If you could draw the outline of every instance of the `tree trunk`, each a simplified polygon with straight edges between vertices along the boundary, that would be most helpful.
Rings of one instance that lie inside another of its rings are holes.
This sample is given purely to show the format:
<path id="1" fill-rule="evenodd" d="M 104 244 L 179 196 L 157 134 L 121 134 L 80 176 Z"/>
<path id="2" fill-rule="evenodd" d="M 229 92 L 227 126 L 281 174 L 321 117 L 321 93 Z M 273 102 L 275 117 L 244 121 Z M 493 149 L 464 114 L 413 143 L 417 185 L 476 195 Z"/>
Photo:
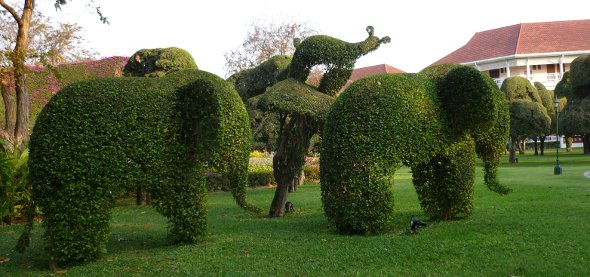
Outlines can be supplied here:
<path id="1" fill-rule="evenodd" d="M 273 167 L 275 179 L 277 183 L 277 187 L 275 193 L 269 212 L 269 217 L 279 217 L 285 215 L 285 204 L 287 201 L 289 189 L 299 178 L 302 169 L 305 162 L 305 156 L 311 137 L 315 131 L 314 127 L 305 116 L 296 115 L 291 118 L 287 124 L 280 128 L 281 132 L 279 136 L 279 146 L 273 158 Z"/>
<path id="2" fill-rule="evenodd" d="M 5 79 L 0 75 L 0 90 L 2 97 L 4 105 L 5 111 L 5 120 L 4 129 L 0 131 L 3 138 L 9 141 L 14 141 L 15 116 L 14 108 L 15 106 L 14 99 L 13 95 L 9 92 L 9 86 Z"/>
<path id="3" fill-rule="evenodd" d="M 296 192 L 297 188 L 304 183 L 305 177 L 305 173 L 303 167 L 302 169 L 297 177 L 298 178 L 295 178 L 289 187 L 289 193 L 294 192 Z"/>
<path id="4" fill-rule="evenodd" d="M 516 161 L 516 151 L 518 147 L 518 143 L 516 139 L 515 138 L 511 138 L 509 142 L 509 163 L 515 163 Z"/>
<path id="5" fill-rule="evenodd" d="M 19 17 L 15 10 L 2 0 L 0 3 L 13 17 L 17 23 L 18 27 L 17 37 L 15 47 L 11 59 L 14 70 L 14 79 L 16 99 L 17 104 L 16 111 L 16 118 L 14 134 L 14 140 L 21 149 L 28 139 L 29 119 L 29 96 L 25 84 L 26 77 L 24 64 L 25 56 L 27 49 L 27 42 L 30 24 L 33 11 L 35 4 L 35 0 L 25 0 L 22 15 Z"/>
<path id="6" fill-rule="evenodd" d="M 573 149 L 573 137 L 566 137 L 566 150 L 567 152 L 571 152 Z M 559 144 L 559 137 L 558 139 L 558 146 Z"/>
<path id="7" fill-rule="evenodd" d="M 523 140 L 518 141 L 518 146 L 517 144 L 519 153 L 521 155 L 525 154 L 526 144 L 526 143 L 525 139 L 521 139 Z"/>
<path id="8" fill-rule="evenodd" d="M 538 137 L 534 137 L 534 154 L 535 156 L 539 155 L 538 148 L 538 142 L 537 144 Z"/>
<path id="9" fill-rule="evenodd" d="M 582 136 L 583 142 L 584 154 L 590 154 L 590 134 L 586 134 Z"/>

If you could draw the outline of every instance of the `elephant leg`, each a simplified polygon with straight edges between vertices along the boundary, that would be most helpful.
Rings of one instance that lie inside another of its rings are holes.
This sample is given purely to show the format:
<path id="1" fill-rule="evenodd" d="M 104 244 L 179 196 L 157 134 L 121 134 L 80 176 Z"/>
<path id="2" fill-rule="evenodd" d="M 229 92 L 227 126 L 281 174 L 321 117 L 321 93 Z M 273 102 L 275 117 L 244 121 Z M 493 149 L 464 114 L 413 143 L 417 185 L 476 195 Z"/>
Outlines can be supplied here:
<path id="1" fill-rule="evenodd" d="M 474 143 L 472 139 L 466 138 L 449 146 L 440 153 L 428 161 L 419 164 L 413 167 L 413 182 L 416 189 L 421 206 L 425 213 L 429 215 L 431 219 L 451 220 L 464 216 L 468 216 L 472 213 L 473 205 L 473 196 L 475 172 L 475 156 Z"/>

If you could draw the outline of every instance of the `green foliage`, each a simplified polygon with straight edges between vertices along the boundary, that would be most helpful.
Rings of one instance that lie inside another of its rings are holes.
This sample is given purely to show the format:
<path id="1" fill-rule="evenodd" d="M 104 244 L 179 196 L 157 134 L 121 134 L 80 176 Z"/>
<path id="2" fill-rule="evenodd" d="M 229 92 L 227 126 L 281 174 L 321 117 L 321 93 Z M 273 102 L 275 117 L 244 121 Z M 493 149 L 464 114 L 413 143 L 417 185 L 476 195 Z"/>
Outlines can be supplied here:
<path id="1" fill-rule="evenodd" d="M 193 242 L 201 240 L 207 233 L 207 213 L 204 167 L 209 166 L 231 177 L 237 203 L 245 207 L 244 193 L 247 179 L 248 154 L 250 150 L 250 133 L 246 111 L 237 93 L 226 81 L 210 73 L 192 70 L 184 70 L 158 78 L 119 78 L 97 79 L 72 84 L 61 90 L 44 108 L 32 133 L 30 144 L 30 177 L 33 184 L 33 199 L 38 202 L 44 213 L 43 223 L 48 251 L 56 263 L 68 265 L 93 260 L 105 252 L 105 244 L 108 237 L 110 214 L 109 207 L 115 193 L 122 188 L 129 189 L 141 185 L 151 191 L 155 208 L 169 219 L 169 237 L 172 242 Z"/>
<path id="2" fill-rule="evenodd" d="M 168 48 L 142 49 L 133 54 L 129 59 L 123 71 L 125 76 L 148 77 L 160 77 L 169 72 L 184 69 L 197 69 L 197 66 L 192 56 L 185 50 L 174 47 Z"/>
<path id="3" fill-rule="evenodd" d="M 390 177 L 402 163 L 412 167 L 416 187 L 424 211 L 434 219 L 450 219 L 469 215 L 472 210 L 473 174 L 476 152 L 489 166 L 486 170 L 486 182 L 497 182 L 488 186 L 501 193 L 495 176 L 501 150 L 498 141 L 504 145 L 508 128 L 501 122 L 507 122 L 508 114 L 503 96 L 492 81 L 478 71 L 465 66 L 445 66 L 430 69 L 420 74 L 402 74 L 373 76 L 362 79 L 352 84 L 335 102 L 329 112 L 323 134 L 321 166 L 322 198 L 326 215 L 341 233 L 368 234 L 382 231 L 390 220 L 393 207 L 392 191 Z"/>
<path id="4" fill-rule="evenodd" d="M 571 74 L 571 87 L 575 96 L 580 99 L 584 98 L 590 95 L 590 55 L 586 55 L 578 57 L 572 61 L 570 70 Z"/>
<path id="5" fill-rule="evenodd" d="M 547 110 L 547 114 L 553 119 L 555 116 L 554 99 L 554 95 L 553 91 L 548 90 L 543 84 L 539 82 L 535 82 L 534 85 L 537 89 L 539 93 L 543 107 Z"/>
<path id="6" fill-rule="evenodd" d="M 460 136 L 466 133 L 487 133 L 492 123 L 497 120 L 498 114 L 495 112 L 490 112 L 497 110 L 496 103 L 494 100 L 494 96 L 498 91 L 497 87 L 490 77 L 483 74 L 473 67 L 463 66 L 452 68 L 440 82 L 440 88 L 438 96 L 445 111 L 447 119 L 447 123 L 453 133 Z"/>
<path id="7" fill-rule="evenodd" d="M 354 43 L 345 42 L 339 39 L 324 35 L 317 35 L 309 37 L 299 43 L 296 43 L 296 48 L 291 65 L 289 76 L 303 83 L 307 80 L 309 74 L 312 68 L 317 65 L 323 65 L 327 67 L 319 86 L 319 91 L 327 94 L 333 96 L 339 91 L 349 78 L 351 74 L 357 59 L 377 49 L 383 43 L 390 43 L 390 38 L 386 36 L 381 39 L 373 35 L 373 27 L 368 25 L 367 30 L 369 37 L 362 42 Z"/>
<path id="8" fill-rule="evenodd" d="M 323 206 L 327 217 L 334 222 L 339 232 L 367 234 L 381 231 L 390 220 L 393 204 L 391 185 L 389 177 L 402 162 L 411 165 L 429 160 L 429 153 L 440 151 L 445 142 L 444 131 L 444 120 L 440 111 L 435 86 L 429 81 L 418 76 L 406 74 L 395 74 L 367 77 L 355 82 L 342 93 L 330 109 L 324 130 L 321 150 L 322 156 L 320 162 Z"/>
<path id="9" fill-rule="evenodd" d="M 0 223 L 10 224 L 16 219 L 24 218 L 24 211 L 28 208 L 35 207 L 31 198 L 31 188 L 28 181 L 28 148 L 22 151 L 15 145 L 11 145 L 7 140 L 1 140 L 0 151 Z"/>
<path id="10" fill-rule="evenodd" d="M 505 94 L 507 101 L 522 100 L 526 100 L 535 102 L 540 103 L 542 102 L 539 93 L 535 87 L 525 78 L 520 76 L 513 76 L 505 79 L 502 84 L 501 89 Z"/>
<path id="11" fill-rule="evenodd" d="M 573 98 L 573 93 L 571 85 L 571 75 L 569 71 L 564 73 L 562 78 L 560 82 L 556 85 L 555 90 L 554 90 L 559 98 L 566 97 L 570 102 Z"/>
<path id="12" fill-rule="evenodd" d="M 236 89 L 244 101 L 252 97 L 263 93 L 267 87 L 271 86 L 282 80 L 286 79 L 288 73 L 289 65 L 291 62 L 291 57 L 286 55 L 276 55 L 254 68 L 242 71 L 231 76 L 228 80 L 233 82 Z"/>
<path id="13" fill-rule="evenodd" d="M 254 187 L 259 186 L 263 186 L 271 184 L 276 184 L 273 173 L 272 158 L 251 158 L 250 160 L 248 182 L 249 186 Z"/>
<path id="14" fill-rule="evenodd" d="M 269 87 L 265 93 L 249 99 L 248 105 L 254 109 L 276 112 L 280 114 L 293 115 L 302 115 L 318 122 L 322 121 L 327 111 L 334 100 L 334 98 L 318 92 L 314 87 L 290 78 L 280 82 L 271 87 Z"/>
<path id="15" fill-rule="evenodd" d="M 437 86 L 440 89 L 442 81 L 449 71 L 455 68 L 460 67 L 460 65 L 456 64 L 440 64 L 438 65 L 429 66 L 418 73 L 429 79 L 433 81 Z"/>
<path id="16" fill-rule="evenodd" d="M 412 168 L 413 174 L 413 181 L 423 211 L 433 219 L 439 219 L 450 220 L 458 217 L 471 215 L 473 208 L 473 197 L 475 174 L 475 146 L 474 142 L 471 138 L 467 137 L 446 147 L 425 163 L 419 164 Z"/>
<path id="17" fill-rule="evenodd" d="M 536 136 L 544 133 L 549 129 L 551 120 L 542 104 L 525 100 L 515 100 L 510 102 L 510 106 L 509 108 L 511 121 L 510 136 L 514 138 L 525 138 L 529 136 Z"/>
<path id="18" fill-rule="evenodd" d="M 502 92 L 494 84 L 495 92 L 493 93 L 495 105 L 497 109 L 497 118 L 495 122 L 491 123 L 489 131 L 477 133 L 473 135 L 475 142 L 475 148 L 478 156 L 484 163 L 484 182 L 489 189 L 497 193 L 505 195 L 511 192 L 511 189 L 501 184 L 497 178 L 497 170 L 500 163 L 501 154 L 505 151 L 507 139 L 509 137 L 511 117 L 510 119 L 509 104 Z"/>
<path id="19" fill-rule="evenodd" d="M 590 97 L 587 97 L 568 105 L 567 112 L 559 114 L 560 120 L 559 125 L 560 129 L 560 133 L 570 136 L 580 134 L 590 134 Z"/>

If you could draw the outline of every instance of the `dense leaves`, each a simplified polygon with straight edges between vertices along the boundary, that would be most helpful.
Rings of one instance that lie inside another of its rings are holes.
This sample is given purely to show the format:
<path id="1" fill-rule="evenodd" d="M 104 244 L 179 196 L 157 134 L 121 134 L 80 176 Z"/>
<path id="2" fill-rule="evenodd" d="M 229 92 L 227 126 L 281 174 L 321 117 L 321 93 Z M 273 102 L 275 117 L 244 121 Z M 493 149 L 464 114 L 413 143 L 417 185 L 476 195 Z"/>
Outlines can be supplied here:
<path id="1" fill-rule="evenodd" d="M 326 66 L 326 71 L 319 85 L 319 91 L 327 94 L 333 96 L 339 91 L 349 78 L 351 74 L 357 59 L 377 49 L 381 44 L 390 42 L 390 38 L 386 36 L 380 39 L 373 35 L 373 27 L 368 25 L 367 30 L 369 37 L 362 42 L 354 43 L 345 42 L 339 39 L 324 35 L 320 35 L 312 36 L 295 45 L 296 49 L 291 66 L 289 76 L 301 82 L 306 81 L 312 68 L 317 65 L 322 65 Z"/>
<path id="2" fill-rule="evenodd" d="M 237 94 L 229 84 L 213 74 L 192 70 L 184 70 L 159 78 L 120 78 L 98 79 L 71 84 L 54 96 L 41 113 L 31 136 L 30 177 L 34 187 L 33 196 L 43 210 L 47 248 L 53 260 L 61 264 L 79 263 L 95 259 L 103 253 L 108 236 L 111 200 L 120 189 L 136 187 L 139 183 L 152 192 L 154 208 L 169 218 L 169 234 L 171 242 L 193 242 L 201 240 L 207 233 L 206 188 L 203 169 L 209 166 L 229 176 L 238 203 L 245 207 L 245 188 L 247 181 L 248 154 L 250 147 L 250 133 L 246 111 Z"/>
<path id="3" fill-rule="evenodd" d="M 409 74 L 382 75 L 364 78 L 352 84 L 336 101 L 329 111 L 323 136 L 321 165 L 322 197 L 325 213 L 341 233 L 366 234 L 379 232 L 385 229 L 391 218 L 393 209 L 392 186 L 392 175 L 401 164 L 410 165 L 422 208 L 432 219 L 452 219 L 471 214 L 472 210 L 475 156 L 480 155 L 486 164 L 486 182 L 490 188 L 506 194 L 507 190 L 496 182 L 496 172 L 502 144 L 506 141 L 507 127 L 504 123 L 508 117 L 508 110 L 502 94 L 489 78 L 474 69 L 463 66 L 445 66 L 430 69 L 417 75 Z"/>
<path id="4" fill-rule="evenodd" d="M 282 80 L 286 79 L 288 73 L 289 65 L 291 61 L 291 57 L 286 55 L 278 55 L 272 57 L 259 65 L 253 68 L 241 71 L 231 76 L 228 80 L 234 84 L 234 86 L 244 101 L 248 99 L 264 92 L 266 88 L 273 85 Z"/>
<path id="5" fill-rule="evenodd" d="M 197 69 L 197 66 L 193 58 L 186 50 L 174 47 L 168 48 L 142 49 L 133 54 L 129 59 L 123 71 L 125 76 L 148 77 L 160 77 L 165 75 L 166 73 L 182 69 Z"/>
<path id="6" fill-rule="evenodd" d="M 580 99 L 590 96 L 590 55 L 584 55 L 586 56 L 581 56 L 573 60 L 571 64 L 571 83 L 573 91 L 576 97 Z"/>

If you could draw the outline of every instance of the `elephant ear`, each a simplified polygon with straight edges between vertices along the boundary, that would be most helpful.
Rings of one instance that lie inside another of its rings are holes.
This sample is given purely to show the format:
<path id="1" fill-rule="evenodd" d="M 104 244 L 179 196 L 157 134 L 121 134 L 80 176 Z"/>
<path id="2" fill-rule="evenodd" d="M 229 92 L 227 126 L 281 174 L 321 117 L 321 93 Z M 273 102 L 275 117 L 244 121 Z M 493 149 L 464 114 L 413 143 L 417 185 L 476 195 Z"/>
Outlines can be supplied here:
<path id="1" fill-rule="evenodd" d="M 455 135 L 459 136 L 466 133 L 473 134 L 483 133 L 487 132 L 497 119 L 498 115 L 494 95 L 501 93 L 496 85 L 490 77 L 481 73 L 476 69 L 466 66 L 459 66 L 452 69 L 442 78 L 439 88 L 439 97 L 442 105 L 445 112 L 450 132 Z"/>

